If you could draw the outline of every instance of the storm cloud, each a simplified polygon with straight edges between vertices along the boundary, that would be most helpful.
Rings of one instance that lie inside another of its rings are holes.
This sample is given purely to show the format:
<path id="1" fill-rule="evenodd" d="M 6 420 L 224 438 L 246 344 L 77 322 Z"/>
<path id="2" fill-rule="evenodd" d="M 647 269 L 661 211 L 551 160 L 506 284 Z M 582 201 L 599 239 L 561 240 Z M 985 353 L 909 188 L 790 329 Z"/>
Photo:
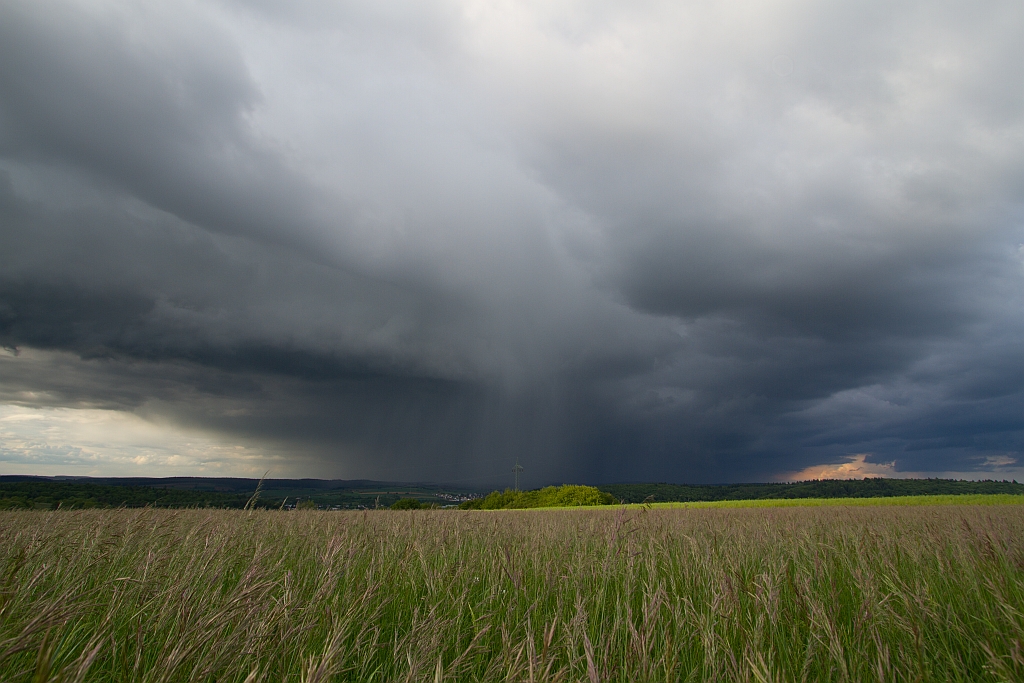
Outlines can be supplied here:
<path id="1" fill-rule="evenodd" d="M 1019 3 L 714 3 L 222 2 L 152 3 L 0 0 L 0 346 L 0 402 L 23 411 L 108 411 L 246 448 L 248 468 L 261 451 L 278 475 L 498 482 L 518 457 L 530 486 L 553 482 L 768 480 L 832 465 L 874 473 L 998 477 L 1020 474 L 1024 429 L 1024 12 Z M 2 462 L 30 468 L 30 433 L 0 427 Z M 103 469 L 62 454 L 64 474 Z"/>

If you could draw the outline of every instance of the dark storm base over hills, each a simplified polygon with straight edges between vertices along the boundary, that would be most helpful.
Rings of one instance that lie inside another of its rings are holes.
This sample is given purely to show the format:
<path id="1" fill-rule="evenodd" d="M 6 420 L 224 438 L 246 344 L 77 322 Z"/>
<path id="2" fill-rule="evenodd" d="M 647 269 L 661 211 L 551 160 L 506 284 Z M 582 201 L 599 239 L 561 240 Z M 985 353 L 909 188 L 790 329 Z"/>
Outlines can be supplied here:
<path id="1" fill-rule="evenodd" d="M 258 479 L 185 477 L 157 478 L 107 478 L 0 475 L 0 509 L 25 508 L 39 509 L 113 507 L 195 507 L 244 508 L 261 484 Z M 762 483 L 717 485 L 639 484 L 616 484 L 597 487 L 625 503 L 816 498 L 857 498 L 917 495 L 1004 494 L 1024 495 L 1024 485 L 1013 481 L 973 481 L 930 479 L 875 479 L 858 480 L 826 480 L 785 483 Z M 320 508 L 347 509 L 386 507 L 401 498 L 415 498 L 425 503 L 452 505 L 487 492 L 438 484 L 382 482 L 366 480 L 265 479 L 254 503 L 256 507 L 273 508 L 311 502 Z"/>

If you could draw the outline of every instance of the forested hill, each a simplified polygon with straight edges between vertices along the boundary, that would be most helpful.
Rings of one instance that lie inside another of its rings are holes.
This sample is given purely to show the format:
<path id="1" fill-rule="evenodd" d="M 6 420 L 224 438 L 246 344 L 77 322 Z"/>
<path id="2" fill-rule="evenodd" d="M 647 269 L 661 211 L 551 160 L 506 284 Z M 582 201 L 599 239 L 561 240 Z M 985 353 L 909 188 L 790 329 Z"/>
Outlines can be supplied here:
<path id="1" fill-rule="evenodd" d="M 25 480 L 5 480 L 0 477 L 0 509 L 21 508 L 35 508 L 52 509 L 57 507 L 72 508 L 144 507 L 243 507 L 252 495 L 252 490 L 247 494 L 204 491 L 137 485 L 108 485 L 77 481 Z"/>
<path id="2" fill-rule="evenodd" d="M 275 508 L 300 504 L 317 508 L 344 509 L 386 507 L 403 497 L 413 497 L 426 504 L 454 505 L 474 496 L 476 492 L 430 484 L 380 482 L 365 480 L 267 479 L 180 477 L 164 478 L 83 478 L 0 475 L 0 509 L 21 508 L 50 509 L 60 508 L 159 507 L 181 508 L 186 507 L 242 508 L 248 504 Z M 258 488 L 260 496 L 253 496 Z"/>
<path id="3" fill-rule="evenodd" d="M 937 479 L 894 479 L 872 478 L 861 480 L 826 480 L 784 483 L 707 485 L 649 484 L 626 484 L 604 485 L 597 487 L 626 503 L 653 502 L 674 502 L 803 498 L 884 497 L 918 495 L 1003 494 L 1024 494 L 1024 484 L 1007 481 L 972 481 Z"/>

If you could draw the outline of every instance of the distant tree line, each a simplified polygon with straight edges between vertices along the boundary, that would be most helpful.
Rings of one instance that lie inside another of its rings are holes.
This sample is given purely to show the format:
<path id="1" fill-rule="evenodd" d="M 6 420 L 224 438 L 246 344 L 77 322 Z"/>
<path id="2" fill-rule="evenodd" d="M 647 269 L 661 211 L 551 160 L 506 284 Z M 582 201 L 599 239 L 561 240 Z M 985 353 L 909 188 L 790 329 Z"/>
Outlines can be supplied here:
<path id="1" fill-rule="evenodd" d="M 84 481 L 65 481 L 42 478 L 22 479 L 0 477 L 0 509 L 27 509 L 143 507 L 147 506 L 172 508 L 203 507 L 243 509 L 254 495 L 257 481 L 252 482 L 253 488 L 247 491 L 239 490 L 218 491 L 170 486 L 125 484 L 103 484 Z M 338 508 L 342 509 L 367 508 L 386 508 L 402 496 L 396 492 L 364 492 L 350 489 L 330 490 L 315 487 L 318 481 L 285 482 L 293 488 L 282 490 L 262 489 L 253 506 L 259 508 Z M 421 500 L 425 506 L 441 504 L 434 491 L 424 489 Z"/>
<path id="2" fill-rule="evenodd" d="M 710 485 L 644 484 L 620 484 L 599 486 L 601 490 L 626 503 L 655 502 L 681 502 L 739 500 L 816 498 L 859 498 L 927 495 L 1006 494 L 1024 495 L 1024 485 L 1013 481 L 971 481 L 940 479 L 899 479 L 870 478 L 861 480 L 826 480 L 785 483 Z"/>
<path id="3" fill-rule="evenodd" d="M 710 485 L 644 484 L 620 484 L 595 487 L 569 485 L 547 487 L 531 491 L 495 491 L 485 497 L 463 502 L 462 509 L 504 509 L 612 504 L 621 501 L 629 503 L 654 502 L 672 502 L 801 498 L 881 497 L 919 495 L 998 494 L 1024 495 L 1024 485 L 1013 481 L 969 481 L 934 479 L 875 479 L 858 480 L 829 480 L 787 483 Z M 22 508 L 28 509 L 142 507 L 209 507 L 242 509 L 254 493 L 220 492 L 148 486 L 120 486 L 46 480 L 0 481 L 0 510 Z M 345 493 L 344 502 L 359 503 L 369 507 L 387 507 L 400 498 L 394 494 L 376 495 Z M 265 490 L 254 506 L 264 508 L 278 508 L 287 500 L 280 494 L 268 496 Z M 411 509 L 410 499 L 403 499 L 402 508 Z M 313 502 L 304 496 L 301 502 L 308 507 Z M 438 504 L 416 501 L 424 507 Z M 329 506 L 335 501 L 324 501 Z"/>
<path id="4" fill-rule="evenodd" d="M 253 494 L 225 493 L 139 486 L 110 486 L 86 483 L 42 481 L 0 483 L 0 509 L 25 508 L 31 509 L 84 508 L 138 507 L 198 507 L 243 508 Z M 260 507 L 273 505 L 273 501 L 258 501 Z"/>

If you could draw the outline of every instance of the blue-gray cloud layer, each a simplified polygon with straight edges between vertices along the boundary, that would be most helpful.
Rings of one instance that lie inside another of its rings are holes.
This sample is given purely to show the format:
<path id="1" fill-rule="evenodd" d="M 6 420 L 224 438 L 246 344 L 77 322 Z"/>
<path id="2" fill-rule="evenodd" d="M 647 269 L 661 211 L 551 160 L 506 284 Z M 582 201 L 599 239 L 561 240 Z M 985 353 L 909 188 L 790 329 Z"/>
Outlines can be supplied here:
<path id="1" fill-rule="evenodd" d="M 1024 264 L 1024 10 L 1015 2 L 985 2 L 959 8 L 928 3 L 761 3 L 743 8 L 690 3 L 477 5 L 457 2 L 131 4 L 0 0 L 0 335 L 3 346 L 55 350 L 52 364 L 3 363 L 2 400 L 32 404 L 108 406 L 291 450 L 314 474 L 447 479 L 487 476 L 518 456 L 542 480 L 759 480 L 860 453 L 914 472 L 976 471 L 1015 459 L 1024 444 Z"/>

